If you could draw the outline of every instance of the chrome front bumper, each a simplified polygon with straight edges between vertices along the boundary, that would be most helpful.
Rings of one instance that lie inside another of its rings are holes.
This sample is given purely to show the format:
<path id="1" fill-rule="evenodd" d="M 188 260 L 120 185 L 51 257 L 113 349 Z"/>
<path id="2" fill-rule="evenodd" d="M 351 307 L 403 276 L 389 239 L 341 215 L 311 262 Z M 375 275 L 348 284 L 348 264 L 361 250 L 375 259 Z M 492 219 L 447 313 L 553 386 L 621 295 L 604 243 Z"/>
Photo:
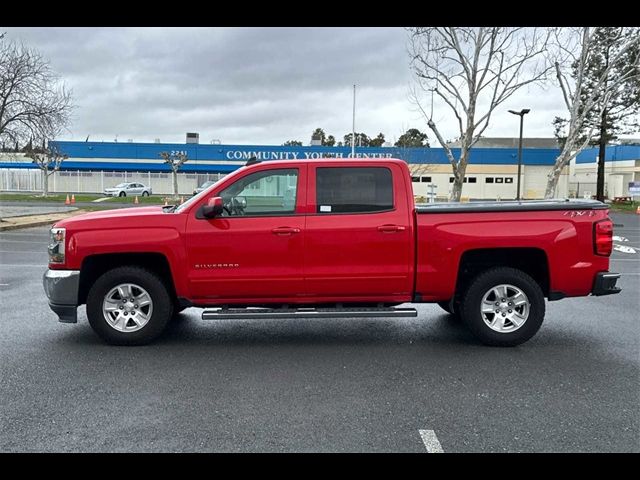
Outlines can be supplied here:
<path id="1" fill-rule="evenodd" d="M 54 270 L 48 269 L 43 276 L 43 284 L 44 290 L 49 300 L 49 306 L 58 316 L 60 322 L 69 323 L 77 323 L 77 309 L 80 271 L 76 270 Z"/>

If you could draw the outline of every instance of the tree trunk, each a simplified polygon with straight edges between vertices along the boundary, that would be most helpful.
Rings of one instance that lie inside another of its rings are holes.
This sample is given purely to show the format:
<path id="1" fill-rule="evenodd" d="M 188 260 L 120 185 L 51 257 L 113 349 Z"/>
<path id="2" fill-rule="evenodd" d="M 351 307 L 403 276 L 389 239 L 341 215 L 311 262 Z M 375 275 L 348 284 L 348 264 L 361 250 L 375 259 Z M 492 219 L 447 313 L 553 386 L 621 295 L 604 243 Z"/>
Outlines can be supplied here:
<path id="1" fill-rule="evenodd" d="M 467 160 L 469 151 L 470 150 L 463 145 L 461 148 L 460 156 L 456 166 L 453 167 L 453 174 L 454 180 L 452 185 L 452 189 L 449 200 L 453 202 L 459 202 L 461 198 L 464 180 L 466 172 Z"/>
<path id="2" fill-rule="evenodd" d="M 177 201 L 178 197 L 178 185 L 177 172 L 174 168 L 174 170 L 172 170 L 173 177 L 174 197 Z"/>
<path id="3" fill-rule="evenodd" d="M 548 179 L 545 194 L 545 199 L 550 199 L 554 198 L 560 176 L 563 169 L 562 164 L 558 165 L 557 161 L 556 164 L 551 170 L 548 175 Z"/>
<path id="4" fill-rule="evenodd" d="M 454 172 L 454 180 L 452 185 L 452 189 L 450 197 L 450 201 L 455 202 L 459 202 L 461 198 L 462 189 L 463 185 L 463 178 Z"/>
<path id="5" fill-rule="evenodd" d="M 545 192 L 545 199 L 551 199 L 555 197 L 558 182 L 563 169 L 570 163 L 572 152 L 565 146 L 558 157 L 557 157 L 553 167 L 552 167 L 547 176 L 547 184 Z"/>
<path id="6" fill-rule="evenodd" d="M 47 170 L 41 170 L 42 174 L 42 178 L 43 190 L 42 196 L 44 197 L 48 196 L 48 180 L 49 176 Z"/>
<path id="7" fill-rule="evenodd" d="M 599 152 L 598 157 L 597 176 L 596 199 L 604 203 L 604 188 L 605 166 L 606 140 L 606 109 L 604 109 L 602 113 L 600 124 Z"/>

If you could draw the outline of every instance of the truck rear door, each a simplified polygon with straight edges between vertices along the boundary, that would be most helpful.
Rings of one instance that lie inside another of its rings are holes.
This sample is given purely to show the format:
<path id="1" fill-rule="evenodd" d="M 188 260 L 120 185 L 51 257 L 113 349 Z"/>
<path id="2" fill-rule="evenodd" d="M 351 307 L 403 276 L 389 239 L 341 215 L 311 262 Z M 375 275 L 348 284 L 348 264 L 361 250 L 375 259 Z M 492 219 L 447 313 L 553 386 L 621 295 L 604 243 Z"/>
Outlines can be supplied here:
<path id="1" fill-rule="evenodd" d="M 305 237 L 304 261 L 305 287 L 308 296 L 337 298 L 356 297 L 406 296 L 411 294 L 413 283 L 411 263 L 413 259 L 413 233 L 411 211 L 407 204 L 403 173 L 398 165 L 360 161 L 337 164 L 329 163 L 309 166 L 307 190 L 307 219 Z"/>

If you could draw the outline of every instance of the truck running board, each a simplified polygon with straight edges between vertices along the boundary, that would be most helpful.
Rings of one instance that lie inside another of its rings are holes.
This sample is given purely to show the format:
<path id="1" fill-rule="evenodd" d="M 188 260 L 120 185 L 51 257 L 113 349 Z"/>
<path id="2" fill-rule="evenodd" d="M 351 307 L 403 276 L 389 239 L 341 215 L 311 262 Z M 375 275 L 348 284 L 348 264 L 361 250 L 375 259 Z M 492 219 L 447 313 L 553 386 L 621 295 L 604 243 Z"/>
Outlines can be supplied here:
<path id="1" fill-rule="evenodd" d="M 408 317 L 417 317 L 417 310 L 413 308 L 356 308 L 276 308 L 272 309 L 266 308 L 215 308 L 205 309 L 202 314 L 202 320 L 209 320 L 250 319 L 320 318 L 349 318 L 358 317 L 362 318 L 381 317 L 387 318 Z"/>

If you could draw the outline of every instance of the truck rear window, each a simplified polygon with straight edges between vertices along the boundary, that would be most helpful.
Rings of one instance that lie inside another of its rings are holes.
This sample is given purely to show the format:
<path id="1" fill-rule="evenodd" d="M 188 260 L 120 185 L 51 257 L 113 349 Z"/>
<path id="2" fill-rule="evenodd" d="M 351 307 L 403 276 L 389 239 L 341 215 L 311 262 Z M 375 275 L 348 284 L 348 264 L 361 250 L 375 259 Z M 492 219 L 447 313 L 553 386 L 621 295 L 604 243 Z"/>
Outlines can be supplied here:
<path id="1" fill-rule="evenodd" d="M 363 213 L 389 210 L 393 209 L 393 198 L 392 175 L 390 169 L 383 167 L 321 167 L 316 170 L 316 212 L 324 214 L 339 213 Z"/>

